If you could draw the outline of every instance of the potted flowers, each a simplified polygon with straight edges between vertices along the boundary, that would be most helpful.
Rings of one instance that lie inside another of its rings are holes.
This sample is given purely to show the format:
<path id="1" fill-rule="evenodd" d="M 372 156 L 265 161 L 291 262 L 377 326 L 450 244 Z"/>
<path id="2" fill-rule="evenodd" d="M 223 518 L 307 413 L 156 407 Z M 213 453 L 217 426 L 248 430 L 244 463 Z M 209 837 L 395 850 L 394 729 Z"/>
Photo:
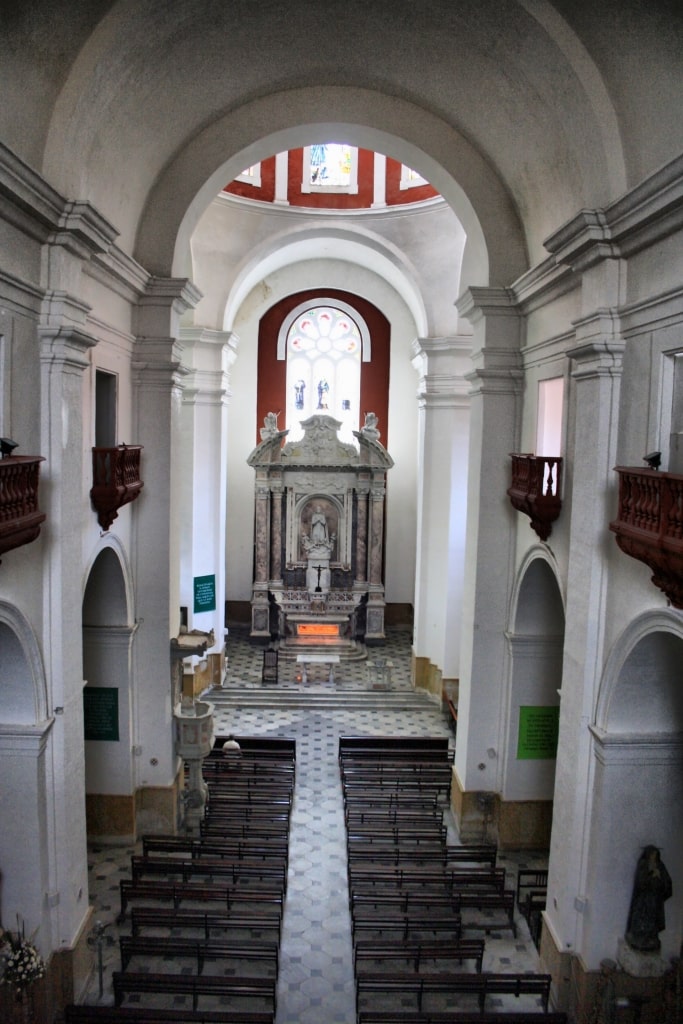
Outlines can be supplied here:
<path id="1" fill-rule="evenodd" d="M 22 1008 L 22 1018 L 30 1020 L 32 1009 L 30 995 L 33 984 L 45 974 L 45 963 L 33 942 L 33 935 L 26 939 L 24 926 L 17 917 L 17 931 L 13 932 L 3 928 L 0 935 L 1 976 L 0 982 L 13 990 L 16 1001 Z"/>

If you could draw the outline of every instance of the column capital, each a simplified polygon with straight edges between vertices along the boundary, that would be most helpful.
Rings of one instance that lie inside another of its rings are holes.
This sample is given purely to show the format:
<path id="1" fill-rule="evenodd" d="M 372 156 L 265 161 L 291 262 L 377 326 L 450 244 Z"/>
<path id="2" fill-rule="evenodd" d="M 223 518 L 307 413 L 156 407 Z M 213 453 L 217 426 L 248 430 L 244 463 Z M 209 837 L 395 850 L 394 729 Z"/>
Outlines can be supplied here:
<path id="1" fill-rule="evenodd" d="M 512 289 L 497 287 L 471 286 L 463 292 L 456 301 L 455 305 L 459 315 L 467 318 L 473 325 L 485 317 L 516 317 L 520 314 L 518 302 Z"/>
<path id="2" fill-rule="evenodd" d="M 136 313 L 135 333 L 141 337 L 155 337 L 169 335 L 177 336 L 180 332 L 180 317 L 200 301 L 202 294 L 196 286 L 187 278 L 165 278 L 151 277 L 146 285 L 144 294 L 139 297 Z"/>
<path id="3" fill-rule="evenodd" d="M 68 324 L 39 326 L 38 331 L 41 343 L 40 360 L 45 365 L 60 365 L 65 369 L 83 371 L 89 366 L 88 351 L 97 344 L 97 340 L 90 334 L 79 327 Z"/>

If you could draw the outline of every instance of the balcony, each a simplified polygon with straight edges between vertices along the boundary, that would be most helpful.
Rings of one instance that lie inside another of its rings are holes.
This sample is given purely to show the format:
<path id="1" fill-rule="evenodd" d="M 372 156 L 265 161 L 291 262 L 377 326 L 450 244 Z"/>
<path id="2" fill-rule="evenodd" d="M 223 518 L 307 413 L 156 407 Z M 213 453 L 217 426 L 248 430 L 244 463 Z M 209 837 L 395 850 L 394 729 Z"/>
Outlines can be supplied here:
<path id="1" fill-rule="evenodd" d="M 32 542 L 38 537 L 42 523 L 46 517 L 38 508 L 38 492 L 40 463 L 45 460 L 40 456 L 9 456 L 0 459 L 0 554 Z"/>
<path id="2" fill-rule="evenodd" d="M 562 458 L 539 456 L 531 454 L 511 454 L 512 466 L 512 483 L 507 493 L 514 508 L 530 517 L 530 524 L 541 540 L 546 541 L 550 535 L 553 523 L 559 516 L 562 505 L 560 493 L 561 489 Z"/>
<path id="3" fill-rule="evenodd" d="M 143 486 L 140 476 L 140 456 L 143 446 L 127 445 L 120 445 L 115 448 L 96 447 L 92 449 L 93 459 L 93 486 L 90 493 L 90 497 L 101 527 L 104 531 L 108 531 L 120 508 L 138 498 Z"/>
<path id="4" fill-rule="evenodd" d="M 610 529 L 615 533 L 618 546 L 624 553 L 645 563 L 653 573 L 652 581 L 667 597 L 675 608 L 683 609 L 683 476 L 640 467 L 614 467 L 619 476 L 618 518 L 610 523 Z"/>

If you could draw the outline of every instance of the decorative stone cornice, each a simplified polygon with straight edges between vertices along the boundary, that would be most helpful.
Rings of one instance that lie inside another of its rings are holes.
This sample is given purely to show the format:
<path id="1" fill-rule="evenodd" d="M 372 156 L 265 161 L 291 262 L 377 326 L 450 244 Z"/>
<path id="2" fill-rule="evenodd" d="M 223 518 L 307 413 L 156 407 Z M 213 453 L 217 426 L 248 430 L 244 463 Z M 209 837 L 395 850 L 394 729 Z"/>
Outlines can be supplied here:
<path id="1" fill-rule="evenodd" d="M 12 223 L 26 232 L 29 236 L 44 242 L 50 231 L 54 230 L 57 226 L 65 204 L 65 199 L 37 173 L 8 148 L 0 142 L 0 200 L 4 216 Z"/>
<path id="2" fill-rule="evenodd" d="M 567 355 L 573 362 L 571 376 L 575 379 L 585 379 L 603 377 L 616 377 L 621 375 L 623 367 L 623 356 L 626 346 L 625 341 L 612 339 L 598 339 L 588 341 L 567 351 Z"/>
<path id="3" fill-rule="evenodd" d="M 57 229 L 49 238 L 50 244 L 59 245 L 81 258 L 89 259 L 96 254 L 107 252 L 120 232 L 88 202 L 74 200 L 66 203 L 59 219 Z"/>
<path id="4" fill-rule="evenodd" d="M 78 327 L 68 324 L 39 326 L 38 331 L 41 342 L 41 348 L 40 359 L 43 364 L 58 364 L 63 367 L 83 371 L 89 366 L 88 351 L 97 344 L 97 339 Z"/>
<path id="5" fill-rule="evenodd" d="M 459 315 L 467 318 L 473 325 L 485 317 L 516 317 L 520 315 L 516 297 L 511 289 L 476 286 L 471 286 L 457 299 L 455 304 Z"/>
<path id="6" fill-rule="evenodd" d="M 603 259 L 624 258 L 679 230 L 683 224 L 683 157 L 679 157 L 648 177 L 625 195 L 604 208 L 582 210 L 543 242 L 557 264 L 564 264 L 579 272 L 587 269 Z"/>

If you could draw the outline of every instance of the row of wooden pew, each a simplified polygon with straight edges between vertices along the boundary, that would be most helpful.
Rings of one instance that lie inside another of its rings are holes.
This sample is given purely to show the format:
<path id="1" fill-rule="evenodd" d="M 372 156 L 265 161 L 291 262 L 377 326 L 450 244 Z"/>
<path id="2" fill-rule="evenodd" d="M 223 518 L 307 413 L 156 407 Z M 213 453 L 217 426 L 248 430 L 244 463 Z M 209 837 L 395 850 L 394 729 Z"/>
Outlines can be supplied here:
<path id="1" fill-rule="evenodd" d="M 200 835 L 152 835 L 142 838 L 142 852 L 131 857 L 130 877 L 121 881 L 119 924 L 130 923 L 130 934 L 120 935 L 120 970 L 113 974 L 113 1006 L 70 1006 L 65 1011 L 65 1024 L 121 1024 L 125 1022 L 193 1024 L 275 1024 L 282 919 L 286 895 L 290 817 L 295 782 L 296 752 L 294 741 L 240 738 L 241 751 L 236 757 L 224 757 L 220 738 L 203 766 L 209 793 Z"/>
<path id="2" fill-rule="evenodd" d="M 339 760 L 347 835 L 349 901 L 351 915 L 358 1024 L 466 1024 L 470 1021 L 516 1024 L 562 1024 L 566 1016 L 549 1012 L 550 975 L 483 972 L 485 941 L 478 933 L 507 928 L 516 937 L 515 891 L 506 889 L 505 871 L 496 864 L 496 847 L 449 844 L 446 817 L 449 801 L 453 755 L 446 738 L 392 738 L 340 737 Z M 492 1013 L 490 998 L 512 996 L 529 1009 Z M 444 1000 L 464 1005 L 456 1010 L 445 1008 Z"/>

